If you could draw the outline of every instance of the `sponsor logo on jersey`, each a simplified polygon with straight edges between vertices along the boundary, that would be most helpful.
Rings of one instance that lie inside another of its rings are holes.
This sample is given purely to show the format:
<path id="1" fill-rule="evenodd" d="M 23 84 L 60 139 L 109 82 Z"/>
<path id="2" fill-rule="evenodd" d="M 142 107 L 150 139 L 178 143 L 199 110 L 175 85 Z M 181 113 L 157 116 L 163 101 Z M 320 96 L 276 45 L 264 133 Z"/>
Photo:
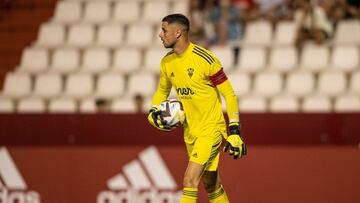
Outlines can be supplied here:
<path id="1" fill-rule="evenodd" d="M 156 147 L 151 146 L 139 153 L 139 157 L 123 166 L 122 172 L 109 179 L 107 182 L 107 186 L 108 190 L 102 191 L 97 195 L 97 203 L 120 203 L 124 202 L 131 203 L 179 203 L 182 191 L 177 191 L 177 185 L 169 171 L 160 154 Z"/>
<path id="2" fill-rule="evenodd" d="M 180 88 L 180 87 L 176 89 L 177 93 L 181 95 L 194 95 L 195 94 L 192 89 L 187 87 L 188 88 Z"/>
<path id="3" fill-rule="evenodd" d="M 41 203 L 40 196 L 38 192 L 28 190 L 28 187 L 16 165 L 11 156 L 5 147 L 0 147 L 0 202 L 3 203 Z"/>

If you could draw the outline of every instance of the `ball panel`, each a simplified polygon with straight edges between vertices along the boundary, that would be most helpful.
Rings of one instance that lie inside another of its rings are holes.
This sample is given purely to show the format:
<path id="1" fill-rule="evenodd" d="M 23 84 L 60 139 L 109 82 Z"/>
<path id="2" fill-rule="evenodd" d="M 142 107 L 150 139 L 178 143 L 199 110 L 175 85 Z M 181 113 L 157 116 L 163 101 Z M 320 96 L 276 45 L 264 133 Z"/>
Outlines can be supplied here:
<path id="1" fill-rule="evenodd" d="M 173 128 L 175 128 L 177 127 L 184 122 L 185 118 L 185 116 L 181 102 L 177 100 L 173 99 L 169 100 L 167 100 L 161 103 L 160 106 L 161 113 L 162 119 L 164 119 L 167 123 L 167 125 Z"/>

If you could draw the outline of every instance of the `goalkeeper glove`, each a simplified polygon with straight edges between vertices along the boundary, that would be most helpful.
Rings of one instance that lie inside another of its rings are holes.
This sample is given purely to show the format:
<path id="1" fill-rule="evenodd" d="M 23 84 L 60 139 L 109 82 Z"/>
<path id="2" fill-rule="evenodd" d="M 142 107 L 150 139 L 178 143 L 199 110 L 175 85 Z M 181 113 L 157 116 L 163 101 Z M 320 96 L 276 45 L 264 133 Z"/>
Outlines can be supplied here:
<path id="1" fill-rule="evenodd" d="M 230 134 L 226 140 L 226 142 L 224 146 L 224 152 L 227 152 L 230 148 L 229 154 L 234 156 L 234 159 L 238 159 L 247 154 L 247 149 L 245 144 L 240 136 L 240 126 L 238 122 L 234 122 L 229 124 L 229 130 Z"/>
<path id="2" fill-rule="evenodd" d="M 148 121 L 149 121 L 151 125 L 160 130 L 165 131 L 169 131 L 171 130 L 169 126 L 166 125 L 166 121 L 162 119 L 161 112 L 162 111 L 158 108 L 154 106 L 149 111 L 148 117 Z"/>

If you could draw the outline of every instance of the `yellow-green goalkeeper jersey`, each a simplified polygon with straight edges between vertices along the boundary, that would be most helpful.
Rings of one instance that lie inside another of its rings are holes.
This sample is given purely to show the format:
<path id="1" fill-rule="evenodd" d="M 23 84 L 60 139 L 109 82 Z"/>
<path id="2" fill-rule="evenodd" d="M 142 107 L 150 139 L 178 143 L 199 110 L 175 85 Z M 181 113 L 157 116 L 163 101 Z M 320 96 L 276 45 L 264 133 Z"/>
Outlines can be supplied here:
<path id="1" fill-rule="evenodd" d="M 167 54 L 162 60 L 160 66 L 160 79 L 158 87 L 152 99 L 152 105 L 155 106 L 166 100 L 172 87 L 176 90 L 177 96 L 183 105 L 184 111 L 186 116 L 185 131 L 184 139 L 186 143 L 192 143 L 198 136 L 213 136 L 221 134 L 226 138 L 226 125 L 222 110 L 221 101 L 219 91 L 225 99 L 228 114 L 230 122 L 239 122 L 237 98 L 234 93 L 233 89 L 224 72 L 220 61 L 209 51 L 194 44 L 190 43 L 185 52 L 179 55 L 172 51 Z"/>

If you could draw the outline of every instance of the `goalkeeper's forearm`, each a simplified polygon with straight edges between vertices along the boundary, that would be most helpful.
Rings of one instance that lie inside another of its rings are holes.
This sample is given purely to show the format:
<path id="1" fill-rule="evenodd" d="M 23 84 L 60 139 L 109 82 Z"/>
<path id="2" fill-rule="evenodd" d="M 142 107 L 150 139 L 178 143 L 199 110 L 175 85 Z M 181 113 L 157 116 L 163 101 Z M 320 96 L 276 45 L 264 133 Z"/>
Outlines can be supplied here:
<path id="1" fill-rule="evenodd" d="M 236 96 L 230 83 L 229 80 L 227 80 L 217 86 L 218 89 L 224 98 L 226 103 L 227 114 L 229 119 L 229 123 L 231 123 L 235 122 L 239 123 L 239 119 L 238 102 L 237 96 Z"/>

